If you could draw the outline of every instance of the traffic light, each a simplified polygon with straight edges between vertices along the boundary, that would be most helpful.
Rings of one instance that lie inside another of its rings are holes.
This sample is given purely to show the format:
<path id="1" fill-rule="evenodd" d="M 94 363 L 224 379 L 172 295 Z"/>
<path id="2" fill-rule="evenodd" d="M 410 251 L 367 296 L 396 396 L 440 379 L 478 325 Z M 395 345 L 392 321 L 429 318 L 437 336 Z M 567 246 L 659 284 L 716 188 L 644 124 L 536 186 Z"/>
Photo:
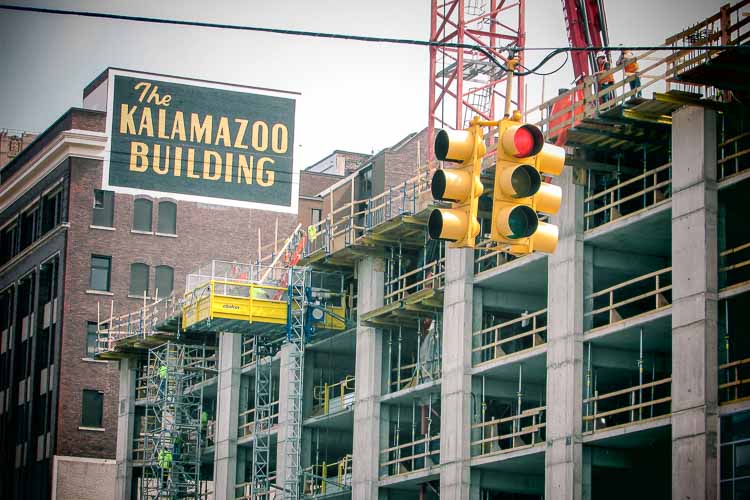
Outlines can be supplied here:
<path id="1" fill-rule="evenodd" d="M 509 245 L 511 254 L 524 254 L 536 251 L 554 253 L 558 238 L 558 226 L 540 221 L 536 212 L 555 214 L 559 210 L 562 198 L 561 188 L 543 181 L 542 174 L 558 175 L 562 172 L 565 161 L 565 152 L 563 148 L 545 143 L 540 128 L 511 119 L 504 119 L 499 122 L 499 130 L 494 187 L 491 239 L 501 245 Z"/>
<path id="2" fill-rule="evenodd" d="M 482 128 L 476 118 L 468 130 L 438 130 L 435 141 L 435 153 L 439 160 L 457 163 L 461 165 L 434 171 L 431 183 L 431 190 L 433 199 L 452 202 L 452 209 L 436 209 L 431 212 L 428 223 L 429 236 L 434 239 L 440 239 L 455 242 L 452 246 L 457 248 L 464 247 L 473 248 L 480 230 L 480 225 L 477 217 L 478 201 L 484 189 L 480 180 L 482 160 L 486 150 Z"/>

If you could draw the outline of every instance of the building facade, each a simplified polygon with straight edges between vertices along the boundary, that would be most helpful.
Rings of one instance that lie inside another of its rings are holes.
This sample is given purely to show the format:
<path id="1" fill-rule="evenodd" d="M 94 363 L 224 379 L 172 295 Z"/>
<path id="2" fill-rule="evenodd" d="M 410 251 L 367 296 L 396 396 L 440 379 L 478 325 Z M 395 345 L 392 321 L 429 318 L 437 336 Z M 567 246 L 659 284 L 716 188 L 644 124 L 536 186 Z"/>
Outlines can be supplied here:
<path id="1" fill-rule="evenodd" d="M 266 229 L 275 227 L 278 235 L 289 234 L 298 216 L 262 210 L 190 202 L 164 197 L 129 195 L 102 190 L 102 168 L 107 142 L 104 111 L 72 108 L 22 150 L 11 150 L 12 158 L 0 171 L 0 379 L 0 476 L 6 498 L 113 498 L 119 403 L 119 372 L 115 363 L 96 360 L 96 327 L 101 318 L 139 309 L 146 303 L 184 290 L 187 271 L 218 254 L 228 261 L 254 261 L 262 250 L 266 256 L 282 246 Z M 339 179 L 335 176 L 303 172 L 300 193 L 310 206 L 321 206 L 321 201 L 309 196 Z M 0 137 L 4 155 L 9 141 L 4 133 Z"/>

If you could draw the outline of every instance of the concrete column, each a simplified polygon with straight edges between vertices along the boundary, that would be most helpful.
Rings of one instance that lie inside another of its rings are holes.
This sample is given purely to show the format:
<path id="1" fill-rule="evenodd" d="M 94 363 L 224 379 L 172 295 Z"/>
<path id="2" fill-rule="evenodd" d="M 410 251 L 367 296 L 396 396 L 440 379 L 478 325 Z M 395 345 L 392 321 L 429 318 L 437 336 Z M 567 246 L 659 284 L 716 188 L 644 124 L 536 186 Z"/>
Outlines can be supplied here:
<path id="1" fill-rule="evenodd" d="M 718 283 L 716 149 L 716 114 L 712 111 L 696 107 L 685 107 L 673 114 L 672 131 L 672 269 L 672 483 L 672 499 L 714 499 L 718 497 L 717 463 L 718 391 L 717 371 Z"/>
<path id="2" fill-rule="evenodd" d="M 216 437 L 214 467 L 214 500 L 233 500 L 237 474 L 237 451 L 239 402 L 240 398 L 242 335 L 223 332 L 219 334 L 219 362 L 216 423 Z"/>
<path id="3" fill-rule="evenodd" d="M 381 418 L 379 401 L 383 384 L 383 359 L 382 350 L 383 344 L 382 331 L 358 324 L 356 335 L 356 351 L 355 372 L 356 376 L 354 414 L 352 498 L 378 499 Z M 359 317 L 383 305 L 383 278 L 384 263 L 381 259 L 368 257 L 358 262 L 358 289 L 357 293 Z"/>
<path id="4" fill-rule="evenodd" d="M 446 276 L 444 292 L 443 315 L 441 404 L 440 453 L 441 470 L 440 479 L 440 494 L 443 499 L 465 499 L 470 497 L 470 489 L 471 391 L 472 387 L 471 367 L 473 312 L 473 278 L 474 254 L 472 249 L 448 249 L 446 253 Z"/>
<path id="5" fill-rule="evenodd" d="M 276 453 L 276 484 L 283 487 L 286 479 L 286 457 L 285 450 L 288 431 L 288 414 L 289 406 L 288 402 L 289 384 L 289 355 L 293 345 L 286 343 L 281 348 L 278 355 L 280 359 L 279 365 L 280 369 L 279 374 L 279 388 L 278 427 Z"/>
<path id="6" fill-rule="evenodd" d="M 553 221 L 559 228 L 559 241 L 555 252 L 548 257 L 548 323 L 546 413 L 547 425 L 547 446 L 545 458 L 545 498 L 549 500 L 565 499 L 580 500 L 582 496 L 582 445 L 581 437 L 582 415 L 584 248 L 583 239 L 583 186 L 574 183 L 573 168 L 568 166 L 556 182 L 562 187 L 563 199 L 562 207 Z"/>
<path id="7" fill-rule="evenodd" d="M 132 458 L 135 417 L 136 359 L 126 358 L 119 361 L 120 378 L 117 440 L 116 459 L 116 487 L 115 500 L 131 500 L 132 472 Z"/>

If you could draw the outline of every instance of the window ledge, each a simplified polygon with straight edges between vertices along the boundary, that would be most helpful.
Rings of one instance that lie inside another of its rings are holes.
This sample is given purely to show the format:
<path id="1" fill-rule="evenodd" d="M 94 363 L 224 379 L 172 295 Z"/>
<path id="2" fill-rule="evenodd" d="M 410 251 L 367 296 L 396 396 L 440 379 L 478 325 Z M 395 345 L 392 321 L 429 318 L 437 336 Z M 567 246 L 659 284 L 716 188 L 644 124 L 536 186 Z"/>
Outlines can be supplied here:
<path id="1" fill-rule="evenodd" d="M 141 295 L 133 294 L 130 293 L 126 296 L 129 298 L 134 299 L 138 299 L 143 300 L 145 296 Z M 145 298 L 147 300 L 152 300 L 152 297 L 147 295 Z"/>
<path id="2" fill-rule="evenodd" d="M 88 357 L 84 357 L 83 356 L 82 361 L 91 363 L 95 363 L 106 364 L 110 362 L 106 360 L 100 360 Z"/>
<path id="3" fill-rule="evenodd" d="M 145 231 L 141 230 L 131 229 L 130 232 L 134 234 L 148 235 L 152 235 L 155 233 L 152 231 Z"/>
<path id="4" fill-rule="evenodd" d="M 115 228 L 113 227 L 102 226 L 94 225 L 90 225 L 89 228 L 92 229 L 102 230 L 111 231 L 115 231 Z"/>
<path id="5" fill-rule="evenodd" d="M 114 293 L 109 291 L 104 291 L 88 289 L 84 293 L 91 295 L 99 295 L 110 296 L 114 296 Z"/>
<path id="6" fill-rule="evenodd" d="M 155 235 L 165 237 L 177 238 L 178 236 L 177 234 L 163 233 L 156 232 Z"/>
<path id="7" fill-rule="evenodd" d="M 107 430 L 105 428 L 97 427 L 92 427 L 80 426 L 79 425 L 78 430 L 83 431 L 106 432 L 105 431 Z"/>

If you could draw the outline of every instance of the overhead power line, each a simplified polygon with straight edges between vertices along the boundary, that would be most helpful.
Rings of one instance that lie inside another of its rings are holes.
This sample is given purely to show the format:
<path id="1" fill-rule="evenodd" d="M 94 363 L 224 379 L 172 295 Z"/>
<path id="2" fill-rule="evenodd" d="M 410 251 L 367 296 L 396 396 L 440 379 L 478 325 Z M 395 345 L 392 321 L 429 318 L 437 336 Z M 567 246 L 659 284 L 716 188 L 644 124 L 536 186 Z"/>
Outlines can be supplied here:
<path id="1" fill-rule="evenodd" d="M 508 71 L 507 66 L 490 51 L 480 45 L 398 38 L 380 37 L 335 33 L 320 32 L 242 25 L 138 16 L 105 13 L 101 12 L 78 11 L 14 5 L 0 5 L 0 9 L 15 11 L 94 18 L 145 23 L 234 30 L 296 36 L 365 42 L 464 49 L 474 50 L 481 53 L 504 71 Z M 670 45 L 668 46 L 628 46 L 564 47 L 509 47 L 505 49 L 511 52 L 528 51 L 551 51 L 535 66 L 525 71 L 513 71 L 514 75 L 523 76 L 534 74 L 553 57 L 561 53 L 581 51 L 603 51 L 626 50 L 644 51 L 653 50 L 709 50 L 746 49 L 746 47 L 731 45 L 697 46 L 691 45 Z M 562 66 L 553 72 L 558 71 Z"/>

